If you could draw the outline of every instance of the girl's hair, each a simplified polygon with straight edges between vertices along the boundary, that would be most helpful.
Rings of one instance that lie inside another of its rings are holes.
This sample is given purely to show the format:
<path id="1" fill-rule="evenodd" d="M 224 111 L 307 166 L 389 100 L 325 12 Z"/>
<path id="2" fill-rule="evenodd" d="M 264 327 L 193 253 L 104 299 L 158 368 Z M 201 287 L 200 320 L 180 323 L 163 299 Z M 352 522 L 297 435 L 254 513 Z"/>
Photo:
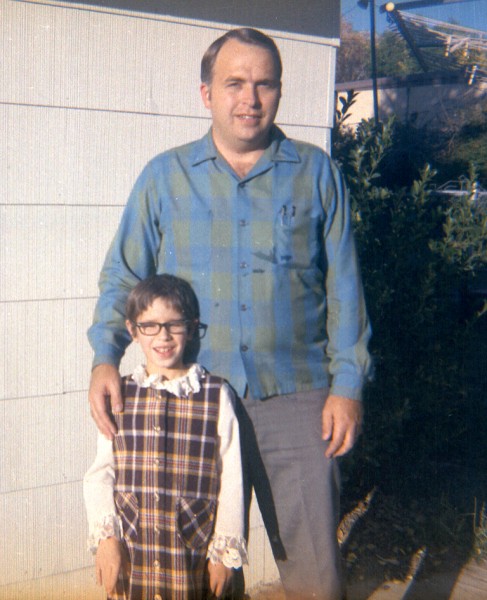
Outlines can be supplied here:
<path id="1" fill-rule="evenodd" d="M 282 64 L 279 51 L 273 39 L 258 30 L 251 28 L 237 28 L 229 31 L 214 41 L 205 52 L 201 62 L 201 82 L 210 85 L 212 81 L 214 67 L 219 51 L 226 42 L 232 39 L 242 43 L 261 47 L 269 51 L 272 56 L 277 80 L 280 81 L 282 74 Z"/>
<path id="2" fill-rule="evenodd" d="M 196 295 L 191 286 L 188 282 L 178 277 L 166 274 L 152 276 L 139 282 L 132 290 L 127 298 L 126 309 L 126 317 L 129 321 L 136 322 L 140 314 L 147 310 L 155 300 L 159 298 L 172 305 L 172 307 L 182 314 L 183 317 L 191 321 L 198 321 L 200 316 L 199 305 Z"/>

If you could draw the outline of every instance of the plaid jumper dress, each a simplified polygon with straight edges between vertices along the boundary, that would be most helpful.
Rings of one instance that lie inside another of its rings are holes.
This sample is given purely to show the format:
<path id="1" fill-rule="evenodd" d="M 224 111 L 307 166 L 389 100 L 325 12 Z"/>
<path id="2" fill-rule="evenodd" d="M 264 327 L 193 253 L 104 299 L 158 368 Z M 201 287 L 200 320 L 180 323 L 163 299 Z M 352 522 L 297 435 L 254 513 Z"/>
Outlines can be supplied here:
<path id="1" fill-rule="evenodd" d="M 181 399 L 166 391 L 140 387 L 129 377 L 123 378 L 122 385 L 125 401 L 124 412 L 114 415 L 119 432 L 114 443 L 116 478 L 114 499 L 122 523 L 124 544 L 130 557 L 131 569 L 130 578 L 119 582 L 115 598 L 135 600 L 197 600 L 202 598 L 207 549 L 213 529 L 219 484 L 217 431 L 220 389 L 223 383 L 222 379 L 206 373 L 201 380 L 201 390 Z"/>

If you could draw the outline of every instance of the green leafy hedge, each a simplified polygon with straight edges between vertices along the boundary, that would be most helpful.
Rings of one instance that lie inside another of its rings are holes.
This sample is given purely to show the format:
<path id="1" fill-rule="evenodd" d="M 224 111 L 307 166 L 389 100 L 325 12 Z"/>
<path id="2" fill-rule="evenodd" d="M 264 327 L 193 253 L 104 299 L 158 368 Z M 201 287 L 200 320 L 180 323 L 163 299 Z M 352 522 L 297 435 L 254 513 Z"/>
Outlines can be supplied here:
<path id="1" fill-rule="evenodd" d="M 374 333 L 371 348 L 375 362 L 375 377 L 365 390 L 366 416 L 363 435 L 356 449 L 345 461 L 345 475 L 360 485 L 380 484 L 391 489 L 402 489 L 431 484 L 432 473 L 438 476 L 450 465 L 474 464 L 485 467 L 484 450 L 487 431 L 485 381 L 487 362 L 485 301 L 471 295 L 479 276 L 487 267 L 487 206 L 475 199 L 475 168 L 469 172 L 465 195 L 452 199 L 436 194 L 435 173 L 426 163 L 418 173 L 408 175 L 411 182 L 409 186 L 392 185 L 389 172 L 382 172 L 399 150 L 394 147 L 397 126 L 393 120 L 375 127 L 373 121 L 362 121 L 355 132 L 344 128 L 347 107 L 354 99 L 350 94 L 338 112 L 334 138 L 334 158 L 340 163 L 349 186 L 366 296 Z"/>

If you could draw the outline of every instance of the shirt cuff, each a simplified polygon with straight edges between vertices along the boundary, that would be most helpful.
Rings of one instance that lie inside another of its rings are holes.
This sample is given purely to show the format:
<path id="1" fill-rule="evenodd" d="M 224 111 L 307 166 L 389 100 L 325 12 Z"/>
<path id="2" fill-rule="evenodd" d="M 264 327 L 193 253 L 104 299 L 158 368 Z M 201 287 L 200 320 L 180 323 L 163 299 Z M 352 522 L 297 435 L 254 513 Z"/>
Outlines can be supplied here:
<path id="1" fill-rule="evenodd" d="M 333 378 L 330 390 L 330 395 L 335 395 L 358 401 L 362 401 L 362 392 L 364 384 L 364 380 L 361 378 L 357 378 L 342 374 L 343 375 L 337 374 Z"/>
<path id="2" fill-rule="evenodd" d="M 97 552 L 98 546 L 100 541 L 112 537 L 114 537 L 120 541 L 122 537 L 122 531 L 120 519 L 116 514 L 108 514 L 95 524 L 90 534 L 88 541 L 88 550 L 94 554 Z"/>
<path id="3" fill-rule="evenodd" d="M 215 534 L 208 547 L 207 556 L 213 564 L 217 564 L 221 563 L 228 568 L 239 568 L 244 564 L 248 563 L 246 544 L 244 538 L 237 536 L 227 536 L 220 534 Z"/>
<path id="4" fill-rule="evenodd" d="M 102 364 L 108 364 L 113 366 L 118 369 L 123 355 L 117 355 L 119 354 L 114 352 L 112 353 L 96 354 L 93 359 L 92 366 L 92 371 L 96 367 Z"/>

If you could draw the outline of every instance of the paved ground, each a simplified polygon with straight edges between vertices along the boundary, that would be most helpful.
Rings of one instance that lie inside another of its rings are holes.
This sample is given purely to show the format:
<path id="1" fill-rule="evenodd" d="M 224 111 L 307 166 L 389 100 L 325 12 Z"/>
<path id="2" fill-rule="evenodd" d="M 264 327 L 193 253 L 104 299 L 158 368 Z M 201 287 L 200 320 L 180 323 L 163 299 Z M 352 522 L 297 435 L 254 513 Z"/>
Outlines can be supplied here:
<path id="1" fill-rule="evenodd" d="M 347 600 L 487 600 L 487 560 L 480 562 L 471 560 L 459 574 L 453 573 L 440 573 L 426 579 L 419 577 L 400 582 L 385 582 L 379 583 L 375 581 L 352 582 L 348 587 L 348 595 Z M 253 591 L 250 595 L 251 600 L 284 600 L 284 595 L 280 584 L 263 586 Z"/>

